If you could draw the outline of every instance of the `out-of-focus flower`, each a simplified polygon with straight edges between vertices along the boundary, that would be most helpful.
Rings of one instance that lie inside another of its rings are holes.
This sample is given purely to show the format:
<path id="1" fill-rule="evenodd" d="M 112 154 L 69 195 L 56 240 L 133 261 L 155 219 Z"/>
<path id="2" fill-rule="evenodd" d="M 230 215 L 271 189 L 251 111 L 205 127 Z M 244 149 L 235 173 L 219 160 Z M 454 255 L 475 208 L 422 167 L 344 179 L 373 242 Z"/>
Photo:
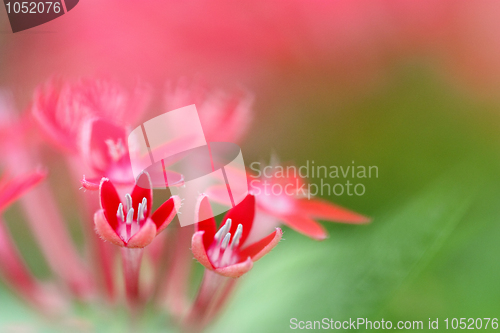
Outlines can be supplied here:
<path id="1" fill-rule="evenodd" d="M 83 79 L 75 83 L 63 82 L 57 79 L 52 79 L 35 91 L 32 107 L 32 113 L 44 132 L 57 146 L 62 147 L 72 152 L 80 152 L 89 142 L 92 136 L 89 132 L 93 131 L 92 123 L 99 119 L 103 119 L 116 126 L 126 126 L 135 122 L 145 111 L 149 98 L 149 93 L 146 87 L 138 86 L 132 94 L 111 81 L 94 79 Z"/>
<path id="2" fill-rule="evenodd" d="M 27 191 L 42 181 L 46 176 L 46 171 L 39 170 L 32 173 L 23 176 L 19 176 L 15 178 L 11 179 L 4 175 L 0 180 L 0 213 L 2 213 L 10 204 L 16 200 Z"/>
<path id="3" fill-rule="evenodd" d="M 47 289 L 48 286 L 43 284 L 34 277 L 24 263 L 14 243 L 11 239 L 6 228 L 3 224 L 4 222 L 1 216 L 6 208 L 24 194 L 43 180 L 47 176 L 45 172 L 40 170 L 24 175 L 9 179 L 5 174 L 0 180 L 0 275 L 7 284 L 17 293 L 33 305 L 38 307 L 45 313 L 53 313 L 61 310 L 62 302 L 61 295 L 51 290 Z"/>
<path id="4" fill-rule="evenodd" d="M 236 206 L 228 211 L 224 218 L 221 227 L 216 232 L 216 223 L 213 217 L 204 220 L 196 225 L 196 231 L 192 239 L 192 249 L 194 257 L 205 267 L 223 276 L 235 278 L 239 277 L 249 271 L 253 266 L 253 262 L 258 260 L 274 248 L 282 238 L 282 231 L 279 227 L 272 233 L 256 242 L 249 244 L 245 243 L 252 229 L 255 212 L 255 197 L 249 194 L 245 199 Z M 206 196 L 202 196 L 199 201 L 197 209 L 198 218 L 201 219 L 205 216 L 212 216 L 211 208 Z"/>
<path id="5" fill-rule="evenodd" d="M 246 132 L 252 120 L 252 110 L 253 98 L 250 93 L 243 91 L 238 91 L 231 94 L 220 90 L 211 90 L 201 83 L 195 84 L 189 84 L 186 80 L 182 80 L 177 84 L 168 83 L 165 99 L 165 104 L 167 111 L 172 110 L 192 104 L 196 105 L 205 136 L 207 141 L 218 142 L 238 142 Z"/>
<path id="6" fill-rule="evenodd" d="M 357 224 L 362 224 L 370 222 L 370 218 L 364 216 L 329 202 L 322 199 L 308 197 L 305 191 L 306 187 L 302 178 L 289 175 L 281 177 L 267 177 L 262 173 L 260 178 L 252 174 L 248 173 L 250 181 L 250 192 L 254 194 L 256 198 L 258 219 L 260 223 L 255 227 L 250 239 L 258 238 L 265 234 L 281 223 L 311 238 L 318 240 L 324 240 L 329 235 L 325 229 L 317 220 Z M 226 205 L 231 205 L 227 201 L 224 191 L 228 190 L 224 187 L 218 186 L 208 189 L 207 194 L 210 198 Z M 275 185 L 282 189 L 277 193 L 271 189 Z M 227 172 L 236 172 L 234 169 Z"/>
<path id="7" fill-rule="evenodd" d="M 99 192 L 101 207 L 99 211 L 95 213 L 94 220 L 97 232 L 102 239 L 122 247 L 133 248 L 143 248 L 151 243 L 155 237 L 157 235 L 166 228 L 173 219 L 180 207 L 180 200 L 177 196 L 173 196 L 159 207 L 153 214 L 150 214 L 152 205 L 152 194 L 151 185 L 146 189 L 136 185 L 131 194 L 126 194 L 125 202 L 121 201 L 115 187 L 109 179 L 103 178 L 101 182 Z M 151 183 L 148 173 L 143 172 L 138 178 L 138 184 L 145 182 Z"/>
<path id="8" fill-rule="evenodd" d="M 32 106 L 32 113 L 46 136 L 54 143 L 65 150 L 78 155 L 92 176 L 81 182 L 86 189 L 97 190 L 101 177 L 107 177 L 117 184 L 133 184 L 134 180 L 131 168 L 127 145 L 127 128 L 137 120 L 145 111 L 149 98 L 149 92 L 147 88 L 141 85 L 137 86 L 134 92 L 130 93 L 111 81 L 83 79 L 74 84 L 61 82 L 54 79 L 37 89 Z"/>

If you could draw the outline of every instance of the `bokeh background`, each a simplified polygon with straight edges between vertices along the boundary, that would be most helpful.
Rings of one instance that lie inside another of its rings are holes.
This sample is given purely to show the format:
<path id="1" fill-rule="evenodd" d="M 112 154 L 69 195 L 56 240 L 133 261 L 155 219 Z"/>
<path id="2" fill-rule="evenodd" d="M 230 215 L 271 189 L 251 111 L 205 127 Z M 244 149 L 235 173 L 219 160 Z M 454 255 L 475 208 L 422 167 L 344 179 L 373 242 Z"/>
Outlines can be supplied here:
<path id="1" fill-rule="evenodd" d="M 317 165 L 377 165 L 380 177 L 365 180 L 365 196 L 323 196 L 329 200 L 374 218 L 368 227 L 325 223 L 331 238 L 319 243 L 285 228 L 285 240 L 246 275 L 225 314 L 209 329 L 214 332 L 288 332 L 290 318 L 305 320 L 367 318 L 397 321 L 454 318 L 500 317 L 500 176 L 500 2 L 492 0 L 467 1 L 427 0 L 251 1 L 181 1 L 81 0 L 77 7 L 61 18 L 24 32 L 12 34 L 5 11 L 0 9 L 0 87 L 13 93 L 18 110 L 28 107 L 34 88 L 54 74 L 72 79 L 82 76 L 107 76 L 129 86 L 139 80 L 151 83 L 156 97 L 151 112 L 159 113 L 165 83 L 183 78 L 199 78 L 211 85 L 230 90 L 243 87 L 255 94 L 254 120 L 242 146 L 247 165 L 253 161 L 268 160 L 274 153 L 283 161 L 301 165 L 314 160 Z M 31 322 L 44 325 L 43 319 L 26 307 L 5 288 L 0 288 L 0 325 Z M 24 245 L 30 237 L 14 208 L 7 215 L 10 230 L 21 239 L 21 248 L 31 267 L 43 277 L 44 266 L 35 246 Z M 81 316 L 94 322 L 99 331 L 120 331 L 123 326 L 103 313 L 82 307 Z M 151 331 L 165 329 L 163 318 L 151 318 Z M 68 202 L 65 210 L 70 213 L 75 202 Z"/>

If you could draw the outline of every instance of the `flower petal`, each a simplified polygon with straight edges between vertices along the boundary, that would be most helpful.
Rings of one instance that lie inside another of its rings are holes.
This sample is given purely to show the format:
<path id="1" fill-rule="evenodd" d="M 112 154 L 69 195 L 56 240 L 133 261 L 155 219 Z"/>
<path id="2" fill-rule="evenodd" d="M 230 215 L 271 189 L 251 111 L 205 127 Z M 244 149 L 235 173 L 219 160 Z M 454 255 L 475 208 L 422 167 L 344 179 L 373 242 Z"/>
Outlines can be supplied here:
<path id="1" fill-rule="evenodd" d="M 67 126 L 65 130 L 59 123 L 57 116 L 57 111 L 61 96 L 64 92 L 59 91 L 60 85 L 55 79 L 51 79 L 48 83 L 43 86 L 37 88 L 35 92 L 31 110 L 34 118 L 42 129 L 42 133 L 60 148 L 73 152 L 77 151 L 76 135 L 69 130 L 72 126 Z"/>
<path id="2" fill-rule="evenodd" d="M 303 199 L 297 201 L 297 208 L 301 213 L 313 218 L 321 219 L 322 220 L 333 221 L 349 223 L 367 223 L 371 221 L 370 218 L 364 216 L 351 211 L 342 207 L 338 206 L 326 201 L 319 199 L 313 199 L 311 200 Z"/>
<path id="3" fill-rule="evenodd" d="M 288 226 L 296 231 L 306 235 L 307 236 L 317 240 L 322 240 L 326 239 L 328 235 L 327 232 L 322 225 L 308 217 L 304 216 L 297 215 L 295 216 L 280 216 L 280 219 Z"/>
<path id="4" fill-rule="evenodd" d="M 94 214 L 94 220 L 96 231 L 100 237 L 104 240 L 109 242 L 115 245 L 121 246 L 125 246 L 124 242 L 110 225 L 108 221 L 105 216 L 103 208 Z"/>
<path id="5" fill-rule="evenodd" d="M 208 269 L 213 270 L 214 268 L 209 259 L 204 245 L 204 235 L 205 231 L 198 231 L 193 234 L 192 241 L 192 248 L 191 248 L 193 255 L 202 265 Z"/>
<path id="6" fill-rule="evenodd" d="M 132 200 L 132 206 L 134 209 L 134 220 L 137 220 L 138 206 L 142 201 L 145 197 L 147 201 L 147 208 L 146 212 L 144 216 L 147 218 L 149 217 L 151 212 L 152 202 L 153 197 L 152 190 L 153 189 L 150 176 L 146 171 L 142 171 L 137 178 L 136 183 L 131 194 Z"/>
<path id="7" fill-rule="evenodd" d="M 100 203 L 101 207 L 104 211 L 104 214 L 109 224 L 113 230 L 116 230 L 118 226 L 117 213 L 118 207 L 121 202 L 117 193 L 116 189 L 110 180 L 106 178 L 102 178 L 99 191 Z"/>
<path id="8" fill-rule="evenodd" d="M 252 261 L 256 261 L 263 257 L 263 256 L 269 252 L 278 244 L 282 237 L 283 232 L 280 228 L 276 228 L 276 230 L 264 238 L 250 245 L 244 249 L 240 252 L 240 256 L 243 258 L 251 257 Z"/>
<path id="9" fill-rule="evenodd" d="M 40 170 L 33 173 L 11 179 L 4 182 L 2 181 L 0 188 L 0 211 L 1 211 L 33 187 L 43 180 L 46 176 L 46 172 Z"/>
<path id="10" fill-rule="evenodd" d="M 244 245 L 244 243 L 251 231 L 254 218 L 255 214 L 255 196 L 249 193 L 240 203 L 228 211 L 222 223 L 223 225 L 229 217 L 232 219 L 232 223 L 230 231 L 231 235 L 235 234 L 238 224 L 242 224 L 243 228 L 242 235 L 240 239 L 240 244 Z"/>
<path id="11" fill-rule="evenodd" d="M 217 230 L 216 224 L 208 197 L 205 195 L 201 195 L 198 199 L 195 210 L 195 220 L 197 221 L 203 220 L 195 224 L 195 231 L 204 231 L 204 243 L 205 249 L 208 249 L 212 243 Z"/>
<path id="12" fill-rule="evenodd" d="M 158 235 L 162 231 L 168 226 L 175 216 L 180 208 L 181 202 L 180 198 L 177 196 L 173 196 L 165 202 L 152 214 L 151 218 L 156 225 L 157 233 Z"/>
<path id="13" fill-rule="evenodd" d="M 132 248 L 143 248 L 148 245 L 152 242 L 156 235 L 156 227 L 152 220 L 148 218 L 145 222 L 141 227 L 137 233 L 133 235 L 127 243 L 125 247 Z"/>
<path id="14" fill-rule="evenodd" d="M 84 174 L 82 180 L 80 180 L 80 182 L 85 190 L 95 191 L 99 190 L 100 186 L 100 180 L 95 181 L 97 180 L 87 179 Z"/>
<path id="15" fill-rule="evenodd" d="M 251 270 L 253 266 L 253 262 L 249 256 L 247 260 L 239 263 L 221 268 L 219 268 L 215 269 L 215 272 L 221 275 L 232 278 L 237 278 L 241 276 Z"/>

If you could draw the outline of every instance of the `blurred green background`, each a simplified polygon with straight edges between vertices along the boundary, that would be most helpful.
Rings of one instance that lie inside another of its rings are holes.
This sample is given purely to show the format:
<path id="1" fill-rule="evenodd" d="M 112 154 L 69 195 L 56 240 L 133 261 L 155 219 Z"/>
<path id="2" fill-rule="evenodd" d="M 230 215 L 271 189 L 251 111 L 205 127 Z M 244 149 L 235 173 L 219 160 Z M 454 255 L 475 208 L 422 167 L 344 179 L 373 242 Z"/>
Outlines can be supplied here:
<path id="1" fill-rule="evenodd" d="M 379 178 L 365 179 L 366 193 L 362 196 L 324 196 L 324 198 L 373 218 L 371 225 L 359 226 L 324 223 L 331 237 L 322 242 L 313 241 L 284 227 L 284 241 L 254 266 L 253 270 L 244 277 L 225 314 L 210 328 L 209 332 L 288 332 L 291 318 L 302 320 L 365 318 L 376 320 L 406 321 L 423 320 L 425 331 L 429 319 L 439 318 L 442 331 L 445 318 L 500 318 L 500 204 L 500 153 L 500 100 L 494 96 L 477 94 L 475 83 L 466 86 L 444 74 L 433 58 L 426 56 L 391 56 L 378 75 L 369 79 L 370 84 L 349 81 L 349 68 L 342 74 L 297 62 L 268 62 L 262 73 L 248 75 L 247 71 L 215 76 L 212 70 L 176 68 L 165 71 L 174 76 L 202 73 L 210 81 L 225 85 L 242 84 L 256 95 L 255 118 L 245 141 L 241 144 L 247 166 L 253 161 L 267 160 L 274 153 L 284 162 L 291 162 L 299 166 L 314 159 L 316 165 L 376 165 L 379 170 Z M 5 288 L 0 288 L 0 325 L 35 321 L 43 326 L 43 321 L 13 297 Z M 20 108 L 25 107 L 34 86 L 48 75 L 48 69 L 16 78 L 11 74 L 0 75 L 2 85 L 13 90 Z M 106 321 L 106 311 L 81 307 L 76 310 L 85 318 L 92 318 L 98 331 L 121 332 L 125 327 L 118 321 Z M 2 67 L 32 64 L 34 60 L 19 59 L 16 65 L 8 48 L 32 45 L 29 40 L 46 37 L 39 35 L 25 35 L 20 43 L 3 35 Z M 42 277 L 46 269 L 35 248 L 21 242 L 21 249 L 27 254 L 29 263 Z M 151 331 L 166 331 L 165 316 L 150 315 L 147 325 Z M 68 65 L 60 71 L 66 75 L 79 75 L 94 65 L 95 59 L 87 65 Z M 10 222 L 9 226 L 14 233 L 26 237 L 23 225 Z M 6 219 L 16 220 L 15 208 L 7 214 Z M 233 57 L 227 68 L 239 66 Z M 111 76 L 122 76 L 112 68 Z M 308 179 L 312 183 L 319 183 L 319 179 Z M 103 69 L 95 66 L 97 74 Z"/>

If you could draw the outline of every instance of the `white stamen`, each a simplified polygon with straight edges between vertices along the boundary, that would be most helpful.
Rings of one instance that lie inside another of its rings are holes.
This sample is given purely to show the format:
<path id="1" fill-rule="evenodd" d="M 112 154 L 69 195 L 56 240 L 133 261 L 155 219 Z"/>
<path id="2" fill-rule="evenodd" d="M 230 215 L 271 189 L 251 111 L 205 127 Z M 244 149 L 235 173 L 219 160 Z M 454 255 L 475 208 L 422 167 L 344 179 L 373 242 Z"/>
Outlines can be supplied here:
<path id="1" fill-rule="evenodd" d="M 234 247 L 239 245 L 239 243 L 242 233 L 242 228 L 243 228 L 242 224 L 239 224 L 235 233 L 233 237 L 233 239 L 231 245 L 231 249 L 235 248 Z"/>
<path id="2" fill-rule="evenodd" d="M 125 197 L 126 197 L 126 205 L 127 207 L 126 208 L 128 212 L 131 208 L 132 210 L 132 199 L 130 195 L 130 194 L 127 193 Z"/>
<path id="3" fill-rule="evenodd" d="M 225 224 L 219 229 L 214 237 L 215 242 L 215 246 L 211 252 L 211 258 L 213 261 L 217 261 L 219 259 L 220 253 L 221 248 L 224 249 L 227 247 L 230 237 L 230 233 L 228 233 L 231 227 L 231 219 L 227 219 Z M 226 235 L 223 238 L 222 235 Z M 225 246 L 224 242 L 226 242 Z"/>
<path id="4" fill-rule="evenodd" d="M 145 218 L 144 217 L 143 211 L 144 207 L 142 203 L 139 203 L 137 217 L 137 221 L 138 223 Z"/>
<path id="5" fill-rule="evenodd" d="M 147 199 L 144 197 L 142 201 L 143 209 L 143 213 L 146 214 L 147 210 Z"/>
<path id="6" fill-rule="evenodd" d="M 220 228 L 215 235 L 214 238 L 217 242 L 219 244 L 221 239 L 221 235 L 223 231 L 224 227 L 224 226 Z"/>
<path id="7" fill-rule="evenodd" d="M 127 214 L 126 221 L 127 224 L 131 224 L 133 220 L 134 213 L 134 209 L 132 207 L 128 212 Z"/>
<path id="8" fill-rule="evenodd" d="M 232 253 L 232 247 L 228 247 L 231 235 L 230 233 L 227 233 L 223 240 L 221 248 L 223 252 L 222 257 L 220 261 L 220 266 L 224 267 L 225 266 L 226 266 L 228 262 L 231 257 Z"/>
<path id="9" fill-rule="evenodd" d="M 227 233 L 222 242 L 221 247 L 222 250 L 225 250 L 227 246 L 229 243 L 229 242 L 231 235 L 230 233 Z"/>
<path id="10" fill-rule="evenodd" d="M 227 219 L 227 220 L 223 228 L 224 228 L 224 230 L 222 234 L 224 234 L 228 233 L 231 228 L 232 219 L 231 221 L 231 219 Z"/>
<path id="11" fill-rule="evenodd" d="M 117 213 L 117 217 L 119 217 L 122 223 L 125 219 L 123 209 L 123 205 L 121 202 L 118 207 Z"/>

